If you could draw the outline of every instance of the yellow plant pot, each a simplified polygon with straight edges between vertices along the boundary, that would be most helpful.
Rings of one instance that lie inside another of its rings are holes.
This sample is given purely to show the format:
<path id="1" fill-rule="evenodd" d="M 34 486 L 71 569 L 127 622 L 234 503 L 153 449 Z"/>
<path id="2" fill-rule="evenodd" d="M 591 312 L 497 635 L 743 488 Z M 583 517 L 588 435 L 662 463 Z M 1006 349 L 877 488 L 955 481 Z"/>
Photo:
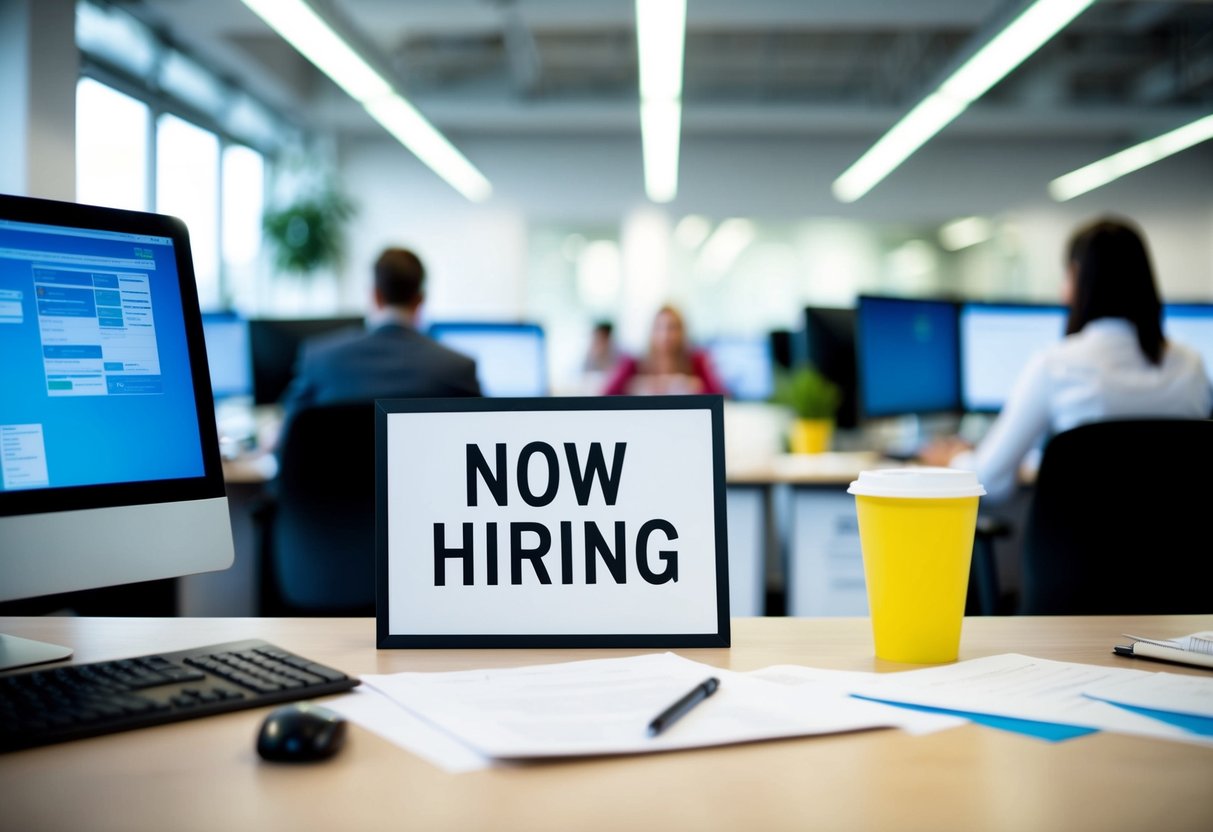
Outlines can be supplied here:
<path id="1" fill-rule="evenodd" d="M 833 431 L 833 421 L 828 419 L 797 419 L 792 422 L 789 440 L 791 453 L 811 454 L 824 452 L 829 450 Z"/>

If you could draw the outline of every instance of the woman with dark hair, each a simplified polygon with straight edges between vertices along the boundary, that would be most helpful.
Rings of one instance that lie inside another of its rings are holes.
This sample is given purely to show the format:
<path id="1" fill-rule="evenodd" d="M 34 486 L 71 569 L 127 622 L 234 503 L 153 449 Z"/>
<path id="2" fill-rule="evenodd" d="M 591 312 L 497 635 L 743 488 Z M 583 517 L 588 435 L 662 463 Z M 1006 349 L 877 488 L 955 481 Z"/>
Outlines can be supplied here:
<path id="1" fill-rule="evenodd" d="M 1144 238 L 1132 224 L 1119 218 L 1102 218 L 1074 232 L 1067 248 L 1066 278 L 1061 292 L 1069 310 L 1065 339 L 1029 360 L 997 419 L 975 450 L 955 439 L 935 441 L 919 455 L 925 463 L 975 469 L 993 502 L 1013 493 L 1021 463 L 1048 436 L 1088 422 L 1138 418 L 1207 418 L 1213 414 L 1213 390 L 1201 358 L 1194 350 L 1163 337 L 1162 308 Z"/>

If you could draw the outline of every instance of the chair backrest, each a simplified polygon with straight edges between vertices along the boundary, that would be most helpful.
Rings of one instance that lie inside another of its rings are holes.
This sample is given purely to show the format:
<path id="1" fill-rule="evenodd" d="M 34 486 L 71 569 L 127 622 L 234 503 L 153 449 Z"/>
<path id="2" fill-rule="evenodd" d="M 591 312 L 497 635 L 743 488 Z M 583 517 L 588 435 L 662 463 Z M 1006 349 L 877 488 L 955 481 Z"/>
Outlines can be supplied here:
<path id="1" fill-rule="evenodd" d="M 1054 436 L 1045 447 L 1024 531 L 1020 612 L 1028 614 L 1152 614 L 1213 612 L 1213 490 L 1208 485 L 1213 466 L 1213 420 L 1164 420 L 1106 421 L 1084 425 Z"/>
<path id="2" fill-rule="evenodd" d="M 299 411 L 290 421 L 281 443 L 274 507 L 262 556 L 269 559 L 268 579 L 274 583 L 272 596 L 284 607 L 279 613 L 319 615 L 373 615 L 375 594 L 375 427 L 373 403 L 313 406 Z"/>

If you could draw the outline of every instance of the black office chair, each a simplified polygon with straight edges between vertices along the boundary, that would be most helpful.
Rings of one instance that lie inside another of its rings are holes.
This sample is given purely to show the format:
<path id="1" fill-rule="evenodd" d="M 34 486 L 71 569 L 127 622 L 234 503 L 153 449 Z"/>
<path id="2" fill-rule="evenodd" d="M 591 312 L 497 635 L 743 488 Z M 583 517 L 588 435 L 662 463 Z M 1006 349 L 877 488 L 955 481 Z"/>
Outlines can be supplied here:
<path id="1" fill-rule="evenodd" d="M 262 615 L 363 616 L 375 614 L 375 424 L 373 403 L 316 406 L 299 411 L 285 428 L 279 453 L 279 473 L 272 484 L 273 498 L 256 513 L 261 561 L 260 611 Z"/>
<path id="2" fill-rule="evenodd" d="M 1136 420 L 1092 423 L 1056 435 L 1047 443 L 1037 476 L 1023 537 L 1020 609 L 1022 614 L 1153 614 L 1213 612 L 1213 548 L 1209 513 L 1213 507 L 1208 477 L 1213 468 L 1213 420 Z"/>

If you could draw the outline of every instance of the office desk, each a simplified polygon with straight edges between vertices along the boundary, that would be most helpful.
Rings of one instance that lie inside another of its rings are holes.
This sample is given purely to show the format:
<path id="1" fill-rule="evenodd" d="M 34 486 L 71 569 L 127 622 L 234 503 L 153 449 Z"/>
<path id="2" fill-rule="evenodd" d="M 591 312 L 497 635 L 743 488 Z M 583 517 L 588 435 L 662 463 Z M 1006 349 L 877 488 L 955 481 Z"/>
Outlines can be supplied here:
<path id="1" fill-rule="evenodd" d="M 266 708 L 0 755 L 0 828 L 7 830 L 402 830 L 817 830 L 1213 830 L 1213 749 L 1104 733 L 1056 744 L 970 725 L 919 738 L 888 730 L 643 756 L 542 763 L 453 776 L 354 725 L 345 751 L 327 763 L 298 767 L 259 763 L 252 739 Z M 360 619 L 56 619 L 0 618 L 0 631 L 72 644 L 80 662 L 259 636 L 352 673 L 469 669 L 631 654 L 620 650 L 375 651 L 373 621 Z M 1203 671 L 1112 657 L 1110 650 L 1122 631 L 1170 637 L 1213 627 L 1213 615 L 1197 616 L 967 619 L 961 658 L 1013 651 L 1056 659 L 1190 673 Z M 787 662 L 854 670 L 904 669 L 873 659 L 867 619 L 735 619 L 732 648 L 677 651 L 697 660 L 740 671 Z"/>

